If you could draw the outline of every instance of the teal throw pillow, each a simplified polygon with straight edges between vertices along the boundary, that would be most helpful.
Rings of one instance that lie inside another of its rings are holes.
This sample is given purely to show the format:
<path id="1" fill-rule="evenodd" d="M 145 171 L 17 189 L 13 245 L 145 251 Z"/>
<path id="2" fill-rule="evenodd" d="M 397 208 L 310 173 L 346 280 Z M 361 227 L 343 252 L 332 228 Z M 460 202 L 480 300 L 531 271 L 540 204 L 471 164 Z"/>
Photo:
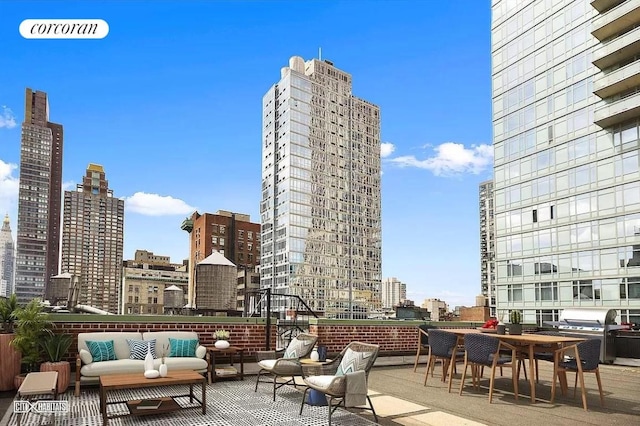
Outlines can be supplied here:
<path id="1" fill-rule="evenodd" d="M 198 339 L 189 339 L 183 340 L 179 339 L 169 338 L 170 350 L 169 357 L 195 357 L 195 352 L 198 345 Z"/>
<path id="2" fill-rule="evenodd" d="M 94 362 L 99 362 L 103 361 L 116 360 L 114 348 L 114 343 L 113 339 L 108 341 L 86 341 L 87 346 Z"/>

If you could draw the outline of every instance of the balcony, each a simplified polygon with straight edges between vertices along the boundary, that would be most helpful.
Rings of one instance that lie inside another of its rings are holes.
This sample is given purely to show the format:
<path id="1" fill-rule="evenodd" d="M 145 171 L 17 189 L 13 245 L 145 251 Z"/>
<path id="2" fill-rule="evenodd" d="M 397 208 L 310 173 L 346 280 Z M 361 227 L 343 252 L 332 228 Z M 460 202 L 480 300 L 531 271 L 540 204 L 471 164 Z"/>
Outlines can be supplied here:
<path id="1" fill-rule="evenodd" d="M 640 84 L 640 60 L 639 60 L 600 77 L 595 80 L 594 85 L 594 93 L 601 98 L 607 98 L 618 94 Z"/>
<path id="2" fill-rule="evenodd" d="M 633 95 L 603 106 L 595 110 L 594 117 L 594 123 L 603 128 L 607 128 L 636 117 L 640 116 L 640 92 Z"/>
<path id="3" fill-rule="evenodd" d="M 604 11 L 606 11 L 614 7 L 618 4 L 622 3 L 625 0 L 592 0 L 591 2 L 591 6 L 595 9 L 602 13 Z"/>
<path id="4" fill-rule="evenodd" d="M 640 26 L 609 42 L 603 44 L 593 52 L 593 64 L 597 67 L 602 70 L 640 53 Z"/>
<path id="5" fill-rule="evenodd" d="M 601 41 L 611 37 L 629 27 L 640 20 L 640 3 L 631 1 L 625 1 L 619 5 L 596 17 L 592 22 L 592 35 Z"/>

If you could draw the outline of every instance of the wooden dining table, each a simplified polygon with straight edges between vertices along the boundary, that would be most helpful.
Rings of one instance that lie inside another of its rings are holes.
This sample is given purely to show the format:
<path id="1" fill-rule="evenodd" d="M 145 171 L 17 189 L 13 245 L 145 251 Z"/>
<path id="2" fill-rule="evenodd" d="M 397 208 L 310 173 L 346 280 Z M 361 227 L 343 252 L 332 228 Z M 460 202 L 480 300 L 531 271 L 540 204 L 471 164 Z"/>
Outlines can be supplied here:
<path id="1" fill-rule="evenodd" d="M 491 336 L 508 343 L 527 347 L 527 351 L 530 367 L 530 371 L 529 378 L 531 390 L 531 402 L 535 404 L 535 360 L 534 355 L 536 351 L 540 352 L 543 348 L 545 353 L 552 351 L 555 353 L 557 349 L 567 344 L 580 342 L 585 340 L 585 338 L 575 337 L 538 334 L 537 333 L 516 335 L 490 333 Z M 487 331 L 471 328 L 454 328 L 450 329 L 443 329 L 441 330 L 456 334 L 462 342 L 466 334 L 486 333 Z M 566 376 L 560 376 L 562 391 L 566 391 L 567 386 L 566 381 Z M 554 381 L 557 364 L 559 360 L 554 355 Z"/>

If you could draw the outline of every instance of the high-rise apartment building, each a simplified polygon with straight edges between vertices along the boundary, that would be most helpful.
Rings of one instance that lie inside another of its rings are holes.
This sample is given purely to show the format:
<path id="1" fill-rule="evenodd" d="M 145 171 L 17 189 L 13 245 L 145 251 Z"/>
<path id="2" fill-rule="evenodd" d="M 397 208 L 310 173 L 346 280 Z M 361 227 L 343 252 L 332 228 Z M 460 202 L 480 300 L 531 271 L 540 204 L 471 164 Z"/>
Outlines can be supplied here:
<path id="1" fill-rule="evenodd" d="M 288 67 L 282 68 L 280 81 L 270 88 L 263 99 L 261 224 L 262 230 L 261 288 L 271 288 L 272 292 L 299 296 L 315 311 L 329 318 L 366 318 L 368 311 L 380 309 L 381 256 L 380 125 L 380 108 L 353 95 L 351 75 L 333 66 L 332 62 L 313 59 L 306 62 L 300 57 L 291 57 Z M 284 299 L 274 301 L 274 308 L 284 314 L 288 301 Z"/>
<path id="2" fill-rule="evenodd" d="M 10 225 L 10 220 L 7 213 L 3 221 L 2 227 L 0 230 L 0 296 L 8 297 L 14 293 L 15 250 L 15 246 Z"/>
<path id="3" fill-rule="evenodd" d="M 480 224 L 480 253 L 481 275 L 481 293 L 486 299 L 490 308 L 490 316 L 496 316 L 496 298 L 495 275 L 496 275 L 494 258 L 495 254 L 494 204 L 493 197 L 493 181 L 490 180 L 479 183 L 479 202 Z"/>
<path id="4" fill-rule="evenodd" d="M 16 268 L 15 291 L 20 302 L 24 303 L 36 297 L 44 297 L 45 290 L 51 277 L 57 275 L 59 258 L 62 176 L 63 126 L 49 121 L 49 105 L 46 93 L 26 88 L 25 117 L 22 125 L 19 196 L 18 206 Z"/>
<path id="5" fill-rule="evenodd" d="M 114 197 L 113 190 L 109 188 L 103 167 L 95 164 L 89 164 L 82 183 L 77 185 L 76 191 L 64 191 L 64 205 L 61 271 L 77 276 L 79 289 L 77 299 L 80 304 L 87 305 L 113 313 L 119 313 L 119 299 L 121 283 L 121 270 L 123 263 L 124 201 Z"/>
<path id="6" fill-rule="evenodd" d="M 557 320 L 561 310 L 568 306 L 617 308 L 620 321 L 640 322 L 640 266 L 634 262 L 640 245 L 640 42 L 640 0 L 555 0 L 515 1 L 492 0 L 492 49 L 493 117 L 495 159 L 494 178 L 498 315 L 513 309 L 523 309 L 525 323 Z"/>
<path id="7" fill-rule="evenodd" d="M 393 310 L 393 308 L 401 302 L 405 301 L 407 297 L 406 294 L 406 284 L 393 277 L 383 279 L 381 286 L 381 294 L 382 308 L 385 310 Z"/>
<path id="8" fill-rule="evenodd" d="M 195 283 L 194 276 L 196 265 L 211 255 L 214 251 L 218 251 L 237 266 L 241 270 L 246 269 L 252 272 L 260 263 L 260 224 L 251 222 L 250 215 L 220 210 L 214 214 L 208 213 L 201 214 L 194 212 L 191 217 L 183 222 L 182 229 L 188 231 L 190 235 L 189 290 L 188 300 L 191 305 L 195 296 L 194 287 Z"/>

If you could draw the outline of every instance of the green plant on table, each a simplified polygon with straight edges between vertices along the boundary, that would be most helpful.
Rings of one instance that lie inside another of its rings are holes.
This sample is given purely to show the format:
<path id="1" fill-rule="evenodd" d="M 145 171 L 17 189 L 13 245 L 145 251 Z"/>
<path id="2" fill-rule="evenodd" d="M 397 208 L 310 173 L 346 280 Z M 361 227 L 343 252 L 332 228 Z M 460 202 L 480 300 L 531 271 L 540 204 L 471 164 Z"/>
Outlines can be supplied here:
<path id="1" fill-rule="evenodd" d="M 230 332 L 225 330 L 218 330 L 213 333 L 214 337 L 218 340 L 228 340 L 230 336 Z"/>
<path id="2" fill-rule="evenodd" d="M 513 324 L 520 324 L 521 322 L 521 320 L 522 314 L 520 310 L 512 310 L 510 313 L 510 323 Z"/>

